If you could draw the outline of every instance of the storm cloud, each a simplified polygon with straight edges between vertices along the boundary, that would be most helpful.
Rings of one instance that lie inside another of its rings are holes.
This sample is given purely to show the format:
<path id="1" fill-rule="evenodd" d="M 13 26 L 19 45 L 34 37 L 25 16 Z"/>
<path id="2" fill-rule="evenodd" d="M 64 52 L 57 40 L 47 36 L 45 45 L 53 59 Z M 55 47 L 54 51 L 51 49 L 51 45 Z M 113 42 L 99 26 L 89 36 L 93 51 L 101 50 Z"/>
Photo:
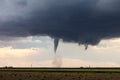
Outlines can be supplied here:
<path id="1" fill-rule="evenodd" d="M 86 49 L 88 44 L 89 45 L 96 45 L 103 39 L 107 39 L 116 38 L 120 37 L 120 4 L 120 0 L 0 0 L 0 39 L 7 39 L 8 37 L 13 39 L 18 37 L 37 36 L 49 36 L 52 38 L 59 39 L 57 40 L 61 39 L 64 41 L 71 42 L 75 42 L 77 43 L 86 45 Z"/>

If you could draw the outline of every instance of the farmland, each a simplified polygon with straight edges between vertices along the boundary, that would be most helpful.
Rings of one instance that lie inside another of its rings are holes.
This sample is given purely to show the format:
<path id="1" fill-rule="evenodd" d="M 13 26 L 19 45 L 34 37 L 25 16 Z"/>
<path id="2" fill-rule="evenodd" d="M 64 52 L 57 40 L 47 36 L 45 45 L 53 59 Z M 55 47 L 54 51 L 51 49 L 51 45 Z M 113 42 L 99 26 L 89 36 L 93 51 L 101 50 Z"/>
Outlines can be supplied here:
<path id="1" fill-rule="evenodd" d="M 107 73 L 111 72 L 114 73 L 112 72 L 119 73 L 120 73 L 120 68 L 36 68 L 38 67 L 34 68 L 36 67 L 32 68 L 28 67 L 29 68 L 22 68 L 14 67 L 16 68 L 9 67 L 11 68 L 7 67 L 6 68 L 2 67 L 4 68 L 0 68 L 0 71 L 3 72 L 100 72 L 98 73 L 103 72 Z"/>
<path id="2" fill-rule="evenodd" d="M 79 80 L 120 80 L 120 68 L 0 68 L 0 80 L 9 80 L 7 79 L 12 80 L 74 80 L 72 79 Z"/>

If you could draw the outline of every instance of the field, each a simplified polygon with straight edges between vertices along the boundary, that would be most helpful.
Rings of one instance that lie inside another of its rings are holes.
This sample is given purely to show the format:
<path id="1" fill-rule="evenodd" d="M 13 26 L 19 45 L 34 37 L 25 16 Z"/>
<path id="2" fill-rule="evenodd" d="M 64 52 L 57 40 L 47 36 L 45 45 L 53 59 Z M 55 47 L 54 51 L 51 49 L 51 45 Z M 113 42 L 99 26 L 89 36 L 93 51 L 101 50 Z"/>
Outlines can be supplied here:
<path id="1" fill-rule="evenodd" d="M 72 79 L 77 80 L 120 80 L 120 68 L 0 68 L 0 80 L 74 80 Z"/>

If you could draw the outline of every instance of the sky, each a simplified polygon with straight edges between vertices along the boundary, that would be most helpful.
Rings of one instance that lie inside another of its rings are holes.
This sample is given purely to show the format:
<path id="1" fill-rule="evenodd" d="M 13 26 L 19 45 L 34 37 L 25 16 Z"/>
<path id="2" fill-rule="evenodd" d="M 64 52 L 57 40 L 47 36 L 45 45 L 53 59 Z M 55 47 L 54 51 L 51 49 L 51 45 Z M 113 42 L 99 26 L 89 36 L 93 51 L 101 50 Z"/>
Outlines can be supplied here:
<path id="1" fill-rule="evenodd" d="M 118 0 L 62 0 L 0 0 L 0 65 L 1 67 L 5 66 L 26 67 L 119 67 L 120 65 L 119 57 L 120 55 L 119 46 L 120 48 L 120 8 L 119 10 L 120 4 L 119 6 L 120 1 Z"/>
<path id="2" fill-rule="evenodd" d="M 58 49 L 57 50 L 55 54 L 54 51 L 54 40 L 47 36 L 48 37 L 36 37 L 38 36 L 31 37 L 33 36 L 19 40 L 11 41 L 5 42 L 7 41 L 1 41 L 0 44 L 5 46 L 1 46 L 0 51 L 0 66 L 2 67 L 6 66 L 21 67 L 120 67 L 120 49 L 119 51 L 120 45 L 120 38 L 107 40 L 102 40 L 98 45 L 94 46 L 89 46 L 87 50 L 85 50 L 83 45 L 80 45 L 80 46 L 76 43 L 70 43 L 64 42 L 61 40 L 60 40 Z"/>

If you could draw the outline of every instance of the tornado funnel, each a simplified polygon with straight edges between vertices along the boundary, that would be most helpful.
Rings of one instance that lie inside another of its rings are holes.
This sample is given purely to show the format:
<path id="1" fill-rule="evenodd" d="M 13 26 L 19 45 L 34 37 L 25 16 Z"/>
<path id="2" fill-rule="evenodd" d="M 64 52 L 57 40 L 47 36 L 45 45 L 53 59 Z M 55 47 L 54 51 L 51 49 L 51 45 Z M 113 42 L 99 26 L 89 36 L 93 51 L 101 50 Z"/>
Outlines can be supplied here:
<path id="1" fill-rule="evenodd" d="M 59 43 L 59 39 L 54 39 L 54 52 L 56 53 L 57 48 Z"/>

